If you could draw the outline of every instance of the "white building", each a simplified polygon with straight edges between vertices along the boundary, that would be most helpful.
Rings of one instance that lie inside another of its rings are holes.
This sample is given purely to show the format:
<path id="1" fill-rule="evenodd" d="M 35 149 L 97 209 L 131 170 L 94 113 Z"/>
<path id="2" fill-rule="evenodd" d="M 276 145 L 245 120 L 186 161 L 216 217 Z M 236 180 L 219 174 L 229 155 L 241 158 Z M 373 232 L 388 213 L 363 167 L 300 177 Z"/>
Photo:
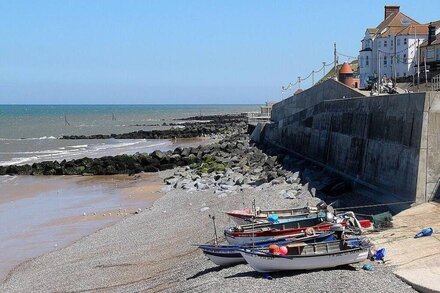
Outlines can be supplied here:
<path id="1" fill-rule="evenodd" d="M 412 76 L 417 67 L 418 53 L 417 54 L 418 46 L 428 37 L 428 25 L 422 24 L 400 12 L 400 6 L 385 6 L 385 13 L 384 20 L 375 28 L 368 28 L 362 41 L 362 48 L 359 54 L 359 62 L 360 88 L 368 88 L 368 79 L 380 76 L 381 78 L 384 76 L 395 79 L 408 76 Z"/>

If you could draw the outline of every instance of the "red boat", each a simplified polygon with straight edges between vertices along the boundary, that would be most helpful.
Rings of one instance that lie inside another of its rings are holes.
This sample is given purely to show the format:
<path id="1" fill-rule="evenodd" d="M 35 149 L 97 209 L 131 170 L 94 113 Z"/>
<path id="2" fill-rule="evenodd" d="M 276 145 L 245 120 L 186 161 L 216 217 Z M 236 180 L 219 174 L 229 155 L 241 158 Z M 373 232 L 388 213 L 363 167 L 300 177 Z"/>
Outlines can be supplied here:
<path id="1" fill-rule="evenodd" d="M 224 233 L 227 240 L 229 244 L 234 245 L 241 245 L 245 243 L 249 243 L 261 241 L 265 241 L 275 239 L 282 237 L 293 237 L 298 234 L 306 233 L 310 233 L 326 231 L 330 230 L 335 223 L 324 222 L 317 225 L 310 227 L 306 227 L 286 229 L 275 229 L 266 227 L 264 228 L 245 231 L 234 231 L 234 229 L 227 229 Z M 345 219 L 339 223 L 345 227 L 350 226 L 358 228 L 363 229 L 371 227 L 371 222 L 368 220 L 356 220 L 359 224 L 354 225 L 349 219 Z"/>

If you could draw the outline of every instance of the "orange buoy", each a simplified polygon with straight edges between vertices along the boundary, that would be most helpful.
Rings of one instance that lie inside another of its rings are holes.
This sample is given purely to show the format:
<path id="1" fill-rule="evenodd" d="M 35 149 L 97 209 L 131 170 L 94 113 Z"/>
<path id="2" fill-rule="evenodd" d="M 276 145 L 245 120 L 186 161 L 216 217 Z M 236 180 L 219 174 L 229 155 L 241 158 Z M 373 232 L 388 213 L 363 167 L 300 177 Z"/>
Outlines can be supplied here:
<path id="1" fill-rule="evenodd" d="M 280 247 L 278 245 L 272 244 L 270 245 L 269 246 L 269 252 L 273 254 L 278 255 L 280 254 Z"/>

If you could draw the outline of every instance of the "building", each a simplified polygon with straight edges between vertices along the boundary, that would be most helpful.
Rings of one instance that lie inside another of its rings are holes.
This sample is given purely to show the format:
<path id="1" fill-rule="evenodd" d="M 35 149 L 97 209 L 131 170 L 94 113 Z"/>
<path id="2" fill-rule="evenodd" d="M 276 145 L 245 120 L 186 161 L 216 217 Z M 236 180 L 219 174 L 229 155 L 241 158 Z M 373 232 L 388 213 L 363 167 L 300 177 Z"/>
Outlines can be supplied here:
<path id="1" fill-rule="evenodd" d="M 434 74 L 440 74 L 440 21 L 436 21 L 438 22 L 433 22 L 429 24 L 429 32 L 428 39 L 420 45 L 421 63 L 421 70 L 424 75 L 425 64 L 426 62 L 426 69 L 429 69 L 430 75 Z"/>
<path id="2" fill-rule="evenodd" d="M 375 28 L 368 28 L 362 40 L 362 47 L 359 54 L 359 64 L 360 88 L 364 89 L 368 88 L 372 81 L 379 76 L 381 79 L 384 77 L 396 79 L 414 75 L 419 58 L 418 53 L 418 48 L 428 36 L 428 25 L 420 23 L 400 12 L 400 6 L 385 6 L 384 20 Z"/>
<path id="3" fill-rule="evenodd" d="M 350 87 L 354 88 L 358 88 L 359 86 L 359 79 L 354 77 L 354 73 L 352 68 L 349 63 L 345 62 L 341 67 L 339 71 L 338 77 L 338 81 Z"/>

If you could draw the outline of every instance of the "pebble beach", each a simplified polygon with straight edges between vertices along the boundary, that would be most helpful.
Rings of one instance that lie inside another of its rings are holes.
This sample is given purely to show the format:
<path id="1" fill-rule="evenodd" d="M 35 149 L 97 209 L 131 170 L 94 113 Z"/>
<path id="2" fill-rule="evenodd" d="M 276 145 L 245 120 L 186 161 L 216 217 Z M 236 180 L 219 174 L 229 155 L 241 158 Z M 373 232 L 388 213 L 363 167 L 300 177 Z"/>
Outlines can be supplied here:
<path id="1" fill-rule="evenodd" d="M 414 292 L 412 288 L 393 275 L 391 267 L 384 264 L 373 264 L 376 270 L 369 272 L 361 269 L 362 264 L 352 265 L 334 269 L 308 272 L 291 272 L 271 274 L 272 280 L 266 279 L 245 264 L 227 268 L 220 268 L 209 261 L 194 244 L 208 243 L 214 240 L 213 222 L 208 215 L 215 215 L 218 235 L 222 238 L 222 229 L 234 224 L 222 211 L 250 206 L 253 199 L 260 208 L 283 208 L 313 204 L 320 201 L 309 192 L 298 192 L 288 195 L 293 184 L 276 178 L 270 182 L 254 185 L 243 182 L 238 188 L 227 188 L 220 193 L 218 186 L 188 188 L 186 184 L 172 183 L 160 191 L 161 196 L 151 207 L 85 237 L 67 247 L 54 251 L 21 264 L 11 271 L 0 287 L 1 292 L 216 292 L 254 292 L 259 291 L 282 292 Z M 161 171 L 157 174 L 166 181 L 172 178 L 179 178 L 179 182 L 186 180 L 183 175 L 193 172 L 185 166 L 169 170 Z M 298 183 L 296 189 L 302 190 L 304 186 Z M 209 182 L 211 178 L 204 178 L 205 182 Z M 286 173 L 287 178 L 292 174 Z"/>

